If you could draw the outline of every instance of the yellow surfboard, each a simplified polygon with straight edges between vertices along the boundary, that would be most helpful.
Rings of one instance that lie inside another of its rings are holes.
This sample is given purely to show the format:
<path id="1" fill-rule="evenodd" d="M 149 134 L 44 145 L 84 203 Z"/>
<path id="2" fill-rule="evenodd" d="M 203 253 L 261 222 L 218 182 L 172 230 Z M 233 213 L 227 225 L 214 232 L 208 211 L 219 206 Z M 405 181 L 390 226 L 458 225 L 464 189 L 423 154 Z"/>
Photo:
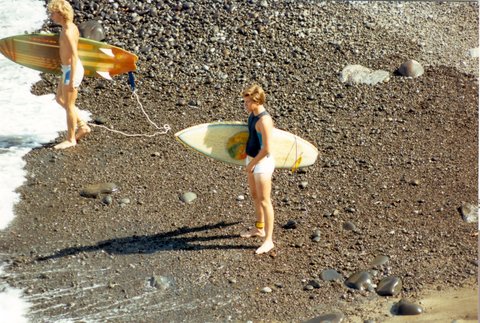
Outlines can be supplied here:
<path id="1" fill-rule="evenodd" d="M 238 165 L 245 165 L 245 161 L 246 155 L 245 150 L 248 137 L 248 128 L 246 123 L 238 122 L 216 122 L 197 125 L 180 131 L 175 134 L 176 138 L 185 145 L 206 156 L 225 162 Z M 306 167 L 314 164 L 318 155 L 318 150 L 313 144 L 291 133 L 278 129 L 274 128 L 272 135 L 272 149 L 271 153 L 276 161 L 276 168 L 294 169 Z"/>
<path id="2" fill-rule="evenodd" d="M 0 39 L 0 51 L 4 56 L 21 65 L 43 72 L 57 74 L 61 74 L 61 63 L 59 55 L 59 35 L 55 34 L 24 34 Z M 120 48 L 104 43 L 84 38 L 80 38 L 78 46 L 78 54 L 85 70 L 85 76 L 101 76 L 109 79 L 116 75 L 136 70 L 136 64 L 138 57 L 134 54 Z"/>

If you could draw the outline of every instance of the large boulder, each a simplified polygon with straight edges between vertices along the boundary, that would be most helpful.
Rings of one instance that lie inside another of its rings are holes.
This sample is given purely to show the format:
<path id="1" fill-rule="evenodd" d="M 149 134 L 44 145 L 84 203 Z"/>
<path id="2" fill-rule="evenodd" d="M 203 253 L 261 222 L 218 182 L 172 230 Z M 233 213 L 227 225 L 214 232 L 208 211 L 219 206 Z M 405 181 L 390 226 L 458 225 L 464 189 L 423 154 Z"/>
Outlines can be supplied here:
<path id="1" fill-rule="evenodd" d="M 81 35 L 81 37 L 90 39 L 98 41 L 105 39 L 105 33 L 104 29 L 98 21 L 92 20 L 81 23 L 78 27 Z"/>
<path id="2" fill-rule="evenodd" d="M 344 68 L 340 74 L 340 78 L 341 82 L 346 83 L 351 85 L 356 84 L 360 84 L 375 85 L 379 83 L 386 82 L 390 79 L 390 73 L 386 71 L 380 70 L 372 70 L 366 67 L 359 65 L 349 65 Z"/>

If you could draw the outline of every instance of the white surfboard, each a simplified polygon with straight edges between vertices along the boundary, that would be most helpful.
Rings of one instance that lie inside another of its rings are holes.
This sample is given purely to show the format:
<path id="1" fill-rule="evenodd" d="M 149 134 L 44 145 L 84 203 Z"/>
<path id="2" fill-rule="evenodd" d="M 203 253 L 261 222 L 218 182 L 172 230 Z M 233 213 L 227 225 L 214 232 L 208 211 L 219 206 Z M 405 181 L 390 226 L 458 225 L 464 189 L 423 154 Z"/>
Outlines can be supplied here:
<path id="1" fill-rule="evenodd" d="M 246 155 L 245 150 L 248 137 L 248 128 L 246 123 L 238 122 L 216 122 L 197 125 L 180 131 L 175 134 L 176 138 L 185 145 L 206 156 L 228 163 L 240 165 L 245 165 L 245 159 Z M 271 153 L 275 159 L 277 168 L 295 169 L 313 165 L 317 158 L 318 154 L 317 148 L 309 142 L 291 133 L 278 129 L 274 128 L 272 135 L 272 149 Z"/>

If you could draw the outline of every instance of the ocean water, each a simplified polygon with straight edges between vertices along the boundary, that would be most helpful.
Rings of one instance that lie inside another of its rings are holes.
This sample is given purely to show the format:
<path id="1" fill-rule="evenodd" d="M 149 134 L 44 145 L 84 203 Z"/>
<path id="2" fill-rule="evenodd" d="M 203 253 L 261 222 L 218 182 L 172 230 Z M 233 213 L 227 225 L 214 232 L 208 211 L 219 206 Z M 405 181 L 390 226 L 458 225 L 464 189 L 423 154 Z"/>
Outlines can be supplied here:
<path id="1" fill-rule="evenodd" d="M 12 62 L 0 54 L 0 198 L 0 230 L 4 230 L 14 219 L 14 206 L 19 200 L 19 195 L 14 191 L 25 182 L 26 171 L 24 169 L 25 164 L 23 157 L 33 148 L 51 141 L 57 137 L 59 131 L 66 130 L 66 119 L 64 110 L 54 101 L 54 95 L 34 96 L 30 91 L 32 84 L 40 80 L 39 72 L 21 66 Z M 19 34 L 32 32 L 40 28 L 47 18 L 47 14 L 44 1 L 36 0 L 0 0 L 0 38 Z M 27 322 L 28 303 L 22 299 L 22 291 L 10 287 L 0 281 L 0 322 L 18 323 Z M 0 275 L 3 276 L 3 266 L 0 259 Z"/>

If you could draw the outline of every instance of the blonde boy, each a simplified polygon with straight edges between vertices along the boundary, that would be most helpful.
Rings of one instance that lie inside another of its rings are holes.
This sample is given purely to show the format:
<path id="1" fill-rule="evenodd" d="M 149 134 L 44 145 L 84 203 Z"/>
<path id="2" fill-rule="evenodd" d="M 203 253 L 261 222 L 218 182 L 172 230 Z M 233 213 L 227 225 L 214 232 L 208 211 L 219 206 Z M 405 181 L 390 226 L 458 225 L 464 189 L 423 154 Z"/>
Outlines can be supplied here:
<path id="1" fill-rule="evenodd" d="M 48 5 L 48 10 L 52 20 L 63 27 L 59 37 L 59 51 L 62 67 L 62 76 L 57 88 L 56 101 L 66 110 L 67 124 L 67 133 L 66 140 L 55 146 L 54 149 L 64 149 L 75 146 L 79 140 L 92 131 L 85 121 L 79 119 L 78 110 L 75 106 L 75 102 L 78 94 L 78 88 L 84 76 L 84 68 L 78 56 L 78 50 L 79 32 L 77 27 L 73 22 L 73 9 L 67 1 L 63 0 L 51 0 Z"/>

